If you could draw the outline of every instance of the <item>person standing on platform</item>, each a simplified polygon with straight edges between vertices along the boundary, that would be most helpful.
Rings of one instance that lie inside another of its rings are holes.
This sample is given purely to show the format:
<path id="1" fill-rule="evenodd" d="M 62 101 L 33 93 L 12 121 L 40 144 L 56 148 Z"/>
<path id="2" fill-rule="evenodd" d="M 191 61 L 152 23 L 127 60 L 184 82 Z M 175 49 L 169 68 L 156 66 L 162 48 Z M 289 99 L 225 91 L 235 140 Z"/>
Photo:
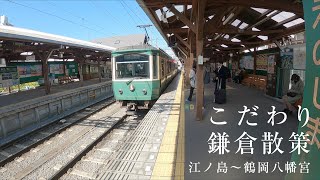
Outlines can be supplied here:
<path id="1" fill-rule="evenodd" d="M 190 81 L 190 93 L 188 98 L 187 101 L 192 101 L 192 98 L 193 92 L 196 86 L 196 65 L 193 65 L 193 67 L 190 71 L 189 75 Z"/>
<path id="2" fill-rule="evenodd" d="M 228 77 L 228 71 L 229 71 L 227 67 L 225 67 L 220 61 L 217 65 L 218 69 L 217 70 L 217 75 L 216 80 L 219 82 L 221 82 L 221 89 L 226 89 L 226 81 Z M 216 83 L 216 89 L 218 89 L 218 83 Z"/>
<path id="3" fill-rule="evenodd" d="M 209 84 L 210 82 L 210 78 L 211 80 L 210 76 L 210 72 L 208 67 L 204 66 L 204 76 L 203 74 L 204 80 L 204 84 Z"/>

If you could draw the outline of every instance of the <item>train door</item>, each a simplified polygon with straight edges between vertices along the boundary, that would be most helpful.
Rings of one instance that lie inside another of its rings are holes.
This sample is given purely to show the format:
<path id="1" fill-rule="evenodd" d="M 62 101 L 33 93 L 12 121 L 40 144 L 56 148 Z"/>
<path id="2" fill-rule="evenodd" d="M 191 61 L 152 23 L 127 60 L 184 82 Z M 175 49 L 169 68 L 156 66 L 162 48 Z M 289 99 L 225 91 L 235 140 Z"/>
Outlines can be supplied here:
<path id="1" fill-rule="evenodd" d="M 157 54 L 153 54 L 152 62 L 153 61 L 152 63 L 153 65 L 152 69 L 153 67 L 153 80 L 157 80 L 159 76 L 159 70 L 158 72 L 159 67 L 158 69 L 158 61 L 159 63 Z"/>
<path id="2" fill-rule="evenodd" d="M 165 62 L 163 58 L 161 57 L 160 56 L 161 62 L 161 78 L 160 83 L 161 85 L 159 86 L 163 86 L 162 85 L 165 81 Z"/>

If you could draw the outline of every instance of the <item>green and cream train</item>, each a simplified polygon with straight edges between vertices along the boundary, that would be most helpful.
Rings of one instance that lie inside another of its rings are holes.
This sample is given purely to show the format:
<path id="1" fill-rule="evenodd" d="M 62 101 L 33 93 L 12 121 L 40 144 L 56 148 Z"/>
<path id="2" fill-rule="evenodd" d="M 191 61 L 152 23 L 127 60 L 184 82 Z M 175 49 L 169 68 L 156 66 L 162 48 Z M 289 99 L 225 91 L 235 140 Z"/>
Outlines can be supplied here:
<path id="1" fill-rule="evenodd" d="M 139 46 L 134 46 L 118 49 L 112 53 L 112 79 L 114 96 L 116 100 L 122 102 L 122 106 L 127 106 L 129 110 L 135 110 L 138 108 L 149 108 L 150 105 L 157 100 L 168 85 L 178 72 L 177 66 L 174 60 L 162 50 L 148 45 L 143 45 Z"/>

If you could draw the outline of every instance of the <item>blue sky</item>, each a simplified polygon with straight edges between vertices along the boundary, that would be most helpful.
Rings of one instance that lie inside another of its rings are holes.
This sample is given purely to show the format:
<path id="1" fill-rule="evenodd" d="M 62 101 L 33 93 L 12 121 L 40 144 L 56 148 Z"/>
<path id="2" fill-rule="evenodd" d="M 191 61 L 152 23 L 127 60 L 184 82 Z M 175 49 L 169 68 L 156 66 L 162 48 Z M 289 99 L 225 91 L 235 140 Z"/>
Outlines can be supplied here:
<path id="1" fill-rule="evenodd" d="M 152 24 L 152 23 L 144 12 L 140 7 L 135 0 L 58 0 L 54 1 L 40 0 L 0 0 L 0 15 L 6 15 L 8 18 L 10 23 L 17 27 L 25 28 L 55 34 L 61 35 L 84 40 L 89 40 L 97 38 L 115 36 L 133 34 L 143 34 L 145 31 L 135 26 L 145 24 Z M 168 48 L 166 43 L 155 27 L 148 28 L 148 33 L 152 39 L 151 44 L 155 46 L 157 45 L 171 55 L 172 55 L 172 51 Z"/>

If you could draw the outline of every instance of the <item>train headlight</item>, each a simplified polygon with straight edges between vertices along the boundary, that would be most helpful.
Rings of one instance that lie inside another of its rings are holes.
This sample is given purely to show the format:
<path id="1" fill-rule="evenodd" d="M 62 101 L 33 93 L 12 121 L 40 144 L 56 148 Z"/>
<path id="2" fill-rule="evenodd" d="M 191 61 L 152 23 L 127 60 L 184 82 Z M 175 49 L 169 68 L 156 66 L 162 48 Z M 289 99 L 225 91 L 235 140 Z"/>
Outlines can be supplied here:
<path id="1" fill-rule="evenodd" d="M 123 90 L 121 89 L 119 89 L 119 93 L 122 95 L 123 94 Z"/>
<path id="2" fill-rule="evenodd" d="M 132 93 L 135 89 L 134 85 L 132 83 L 129 88 L 131 92 L 132 90 Z"/>
<path id="3" fill-rule="evenodd" d="M 142 91 L 145 96 L 147 94 L 147 90 L 145 89 L 142 90 Z"/>

